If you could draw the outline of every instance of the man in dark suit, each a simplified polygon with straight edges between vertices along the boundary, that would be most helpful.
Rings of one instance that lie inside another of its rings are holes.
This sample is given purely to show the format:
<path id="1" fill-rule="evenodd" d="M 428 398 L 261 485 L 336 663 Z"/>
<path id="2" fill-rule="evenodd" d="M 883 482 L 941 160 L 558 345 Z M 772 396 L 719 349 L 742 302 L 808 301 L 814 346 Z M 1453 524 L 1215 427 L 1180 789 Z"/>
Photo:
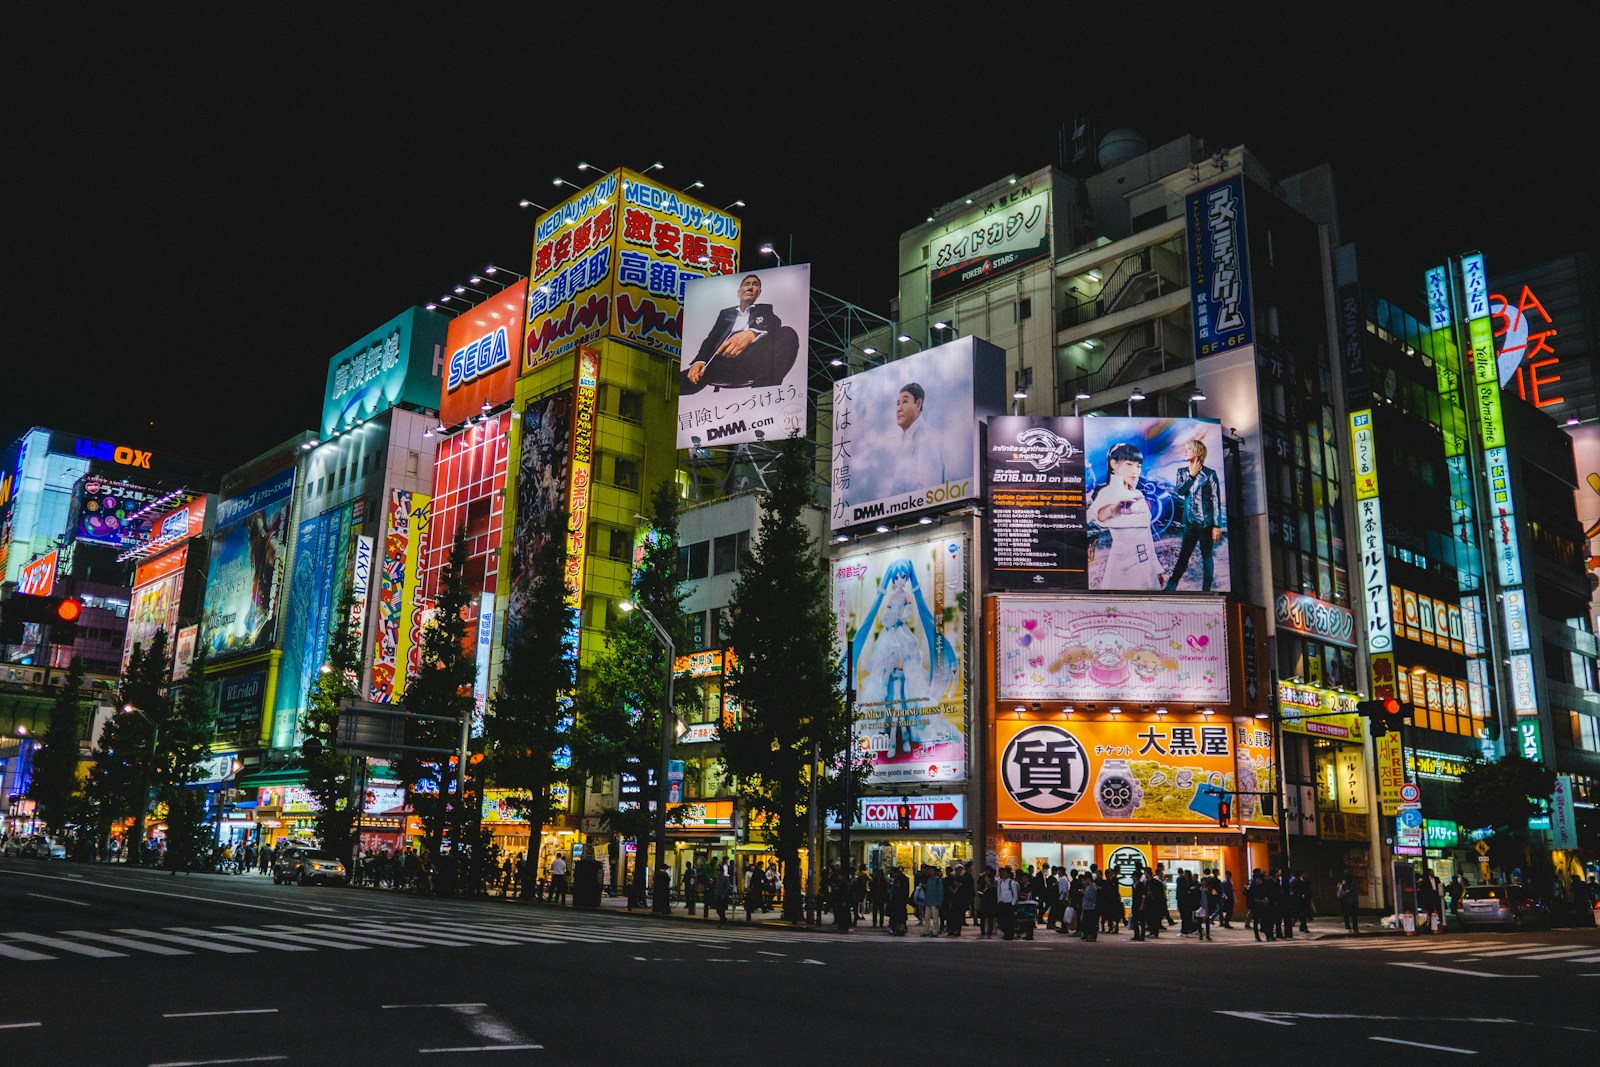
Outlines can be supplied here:
<path id="1" fill-rule="evenodd" d="M 784 326 L 769 304 L 757 303 L 762 287 L 759 277 L 752 274 L 741 279 L 738 292 L 738 306 L 722 309 L 692 362 L 680 375 L 680 394 L 694 394 L 709 386 L 773 386 L 781 383 L 792 367 L 798 354 L 799 340 L 794 329 Z"/>

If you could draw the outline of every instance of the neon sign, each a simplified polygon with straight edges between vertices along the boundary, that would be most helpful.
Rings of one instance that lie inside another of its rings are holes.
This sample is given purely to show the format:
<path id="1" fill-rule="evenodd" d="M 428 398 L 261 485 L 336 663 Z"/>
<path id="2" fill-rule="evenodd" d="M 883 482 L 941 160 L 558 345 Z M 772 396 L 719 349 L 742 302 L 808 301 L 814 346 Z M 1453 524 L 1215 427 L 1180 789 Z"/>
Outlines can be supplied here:
<path id="1" fill-rule="evenodd" d="M 1546 396 L 1543 388 L 1561 382 L 1560 374 L 1540 375 L 1543 369 L 1559 366 L 1560 359 L 1549 340 L 1557 335 L 1551 316 L 1529 286 L 1523 285 L 1514 306 L 1503 294 L 1490 294 L 1490 316 L 1500 324 L 1492 332 L 1498 343 L 1496 360 L 1501 387 L 1505 387 L 1515 378 L 1519 397 L 1540 408 L 1562 403 L 1564 396 Z M 1538 321 L 1531 315 L 1529 311 L 1537 313 Z M 1536 358 L 1545 353 L 1547 358 Z"/>

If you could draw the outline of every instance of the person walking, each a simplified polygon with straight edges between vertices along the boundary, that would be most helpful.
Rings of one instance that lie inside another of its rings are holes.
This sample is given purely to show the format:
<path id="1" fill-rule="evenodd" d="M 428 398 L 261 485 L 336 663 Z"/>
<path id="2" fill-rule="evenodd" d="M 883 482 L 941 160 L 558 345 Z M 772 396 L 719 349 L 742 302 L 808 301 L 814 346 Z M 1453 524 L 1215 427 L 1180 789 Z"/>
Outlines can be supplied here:
<path id="1" fill-rule="evenodd" d="M 995 902 L 997 919 L 1003 940 L 1012 940 L 1014 936 L 1014 916 L 1019 897 L 1019 886 L 1010 867 L 1001 867 L 1000 875 L 995 885 Z"/>
<path id="2" fill-rule="evenodd" d="M 979 881 L 980 888 L 979 895 L 980 905 L 979 909 L 980 937 L 987 939 L 994 937 L 998 924 L 998 882 L 996 873 L 992 867 L 986 867 Z"/>
<path id="3" fill-rule="evenodd" d="M 1345 929 L 1352 934 L 1359 933 L 1357 912 L 1359 901 L 1359 895 L 1351 875 L 1348 871 L 1336 890 L 1336 894 L 1341 910 Z"/>
<path id="4" fill-rule="evenodd" d="M 1220 909 L 1221 926 L 1225 929 L 1232 929 L 1231 920 L 1233 913 L 1236 909 L 1237 899 L 1231 871 L 1224 874 L 1220 889 L 1221 896 Z"/>
<path id="5" fill-rule="evenodd" d="M 717 871 L 710 896 L 709 904 L 717 910 L 719 926 L 727 926 L 727 912 L 731 902 L 734 890 L 732 881 L 725 867 L 719 867 Z"/>
<path id="6" fill-rule="evenodd" d="M 1246 901 L 1250 914 L 1253 931 L 1256 941 L 1261 941 L 1264 930 L 1267 942 L 1276 941 L 1274 907 L 1276 900 L 1276 885 L 1257 869 L 1252 874 L 1252 880 L 1246 890 Z"/>
<path id="7" fill-rule="evenodd" d="M 1212 940 L 1211 932 L 1213 919 L 1220 905 L 1220 880 L 1216 877 L 1213 869 L 1206 868 L 1199 884 L 1199 908 L 1196 914 L 1200 939 L 1208 941 Z"/>
<path id="8" fill-rule="evenodd" d="M 1085 942 L 1093 942 L 1097 940 L 1099 930 L 1097 916 L 1100 887 L 1092 875 L 1085 879 L 1082 895 L 1082 914 L 1080 918 L 1080 928 Z"/>
<path id="9" fill-rule="evenodd" d="M 908 924 L 907 909 L 911 892 L 910 880 L 897 864 L 890 867 L 888 910 L 889 931 L 892 936 L 905 936 Z"/>
<path id="10" fill-rule="evenodd" d="M 868 888 L 868 898 L 871 909 L 872 926 L 876 928 L 884 924 L 887 907 L 888 879 L 884 871 L 874 866 Z"/>
<path id="11" fill-rule="evenodd" d="M 561 854 L 557 853 L 551 863 L 549 869 L 553 890 L 552 902 L 558 905 L 566 905 L 568 865 L 565 859 Z"/>
<path id="12" fill-rule="evenodd" d="M 1169 916 L 1166 885 L 1160 874 L 1160 867 L 1154 869 L 1146 868 L 1145 914 L 1144 916 L 1147 936 L 1151 939 L 1158 938 Z"/>
<path id="13" fill-rule="evenodd" d="M 1291 889 L 1295 907 L 1295 917 L 1298 921 L 1299 931 L 1303 934 L 1309 934 L 1308 923 L 1312 910 L 1312 900 L 1311 885 L 1305 871 L 1301 869 L 1291 881 Z"/>
<path id="14" fill-rule="evenodd" d="M 935 868 L 930 867 L 922 887 L 924 895 L 924 937 L 936 937 L 940 932 L 941 918 L 944 913 L 945 887 L 943 879 Z"/>

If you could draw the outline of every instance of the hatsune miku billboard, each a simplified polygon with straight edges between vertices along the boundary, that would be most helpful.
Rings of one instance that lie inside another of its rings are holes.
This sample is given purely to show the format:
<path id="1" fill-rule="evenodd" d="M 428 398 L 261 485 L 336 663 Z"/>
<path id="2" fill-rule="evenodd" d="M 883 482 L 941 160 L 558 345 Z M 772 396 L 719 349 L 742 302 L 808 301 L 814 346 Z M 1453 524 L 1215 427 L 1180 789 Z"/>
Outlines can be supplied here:
<path id="1" fill-rule="evenodd" d="M 967 589 L 967 543 L 962 536 L 947 536 L 880 548 L 833 560 L 833 594 L 841 661 L 847 666 L 856 696 L 854 744 L 872 753 L 871 783 L 960 782 L 967 778 L 967 722 L 965 620 Z"/>

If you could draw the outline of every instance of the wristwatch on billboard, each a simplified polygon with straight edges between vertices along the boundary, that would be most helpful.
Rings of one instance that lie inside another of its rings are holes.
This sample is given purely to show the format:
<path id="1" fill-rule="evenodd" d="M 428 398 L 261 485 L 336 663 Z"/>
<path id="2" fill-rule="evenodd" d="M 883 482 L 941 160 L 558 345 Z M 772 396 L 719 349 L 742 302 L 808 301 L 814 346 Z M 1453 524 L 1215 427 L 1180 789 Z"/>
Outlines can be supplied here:
<path id="1" fill-rule="evenodd" d="M 1130 819 L 1143 800 L 1143 789 L 1125 759 L 1104 761 L 1095 782 L 1094 791 L 1096 802 L 1102 818 Z"/>

